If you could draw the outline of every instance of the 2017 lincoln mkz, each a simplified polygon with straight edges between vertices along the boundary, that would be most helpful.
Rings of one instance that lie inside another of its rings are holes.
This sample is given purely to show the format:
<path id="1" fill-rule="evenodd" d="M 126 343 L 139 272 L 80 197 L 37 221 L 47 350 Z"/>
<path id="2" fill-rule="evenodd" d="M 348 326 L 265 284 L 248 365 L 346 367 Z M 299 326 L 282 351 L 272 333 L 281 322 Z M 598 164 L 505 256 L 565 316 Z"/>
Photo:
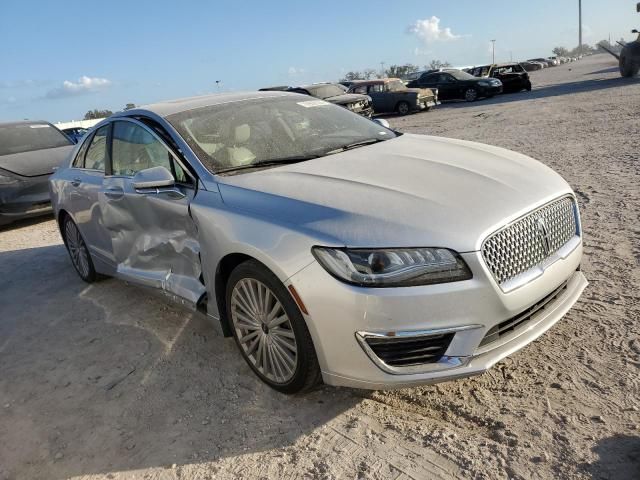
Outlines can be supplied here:
<path id="1" fill-rule="evenodd" d="M 400 133 L 327 102 L 281 91 L 221 94 L 161 103 L 116 114 L 96 126 L 72 152 L 70 160 L 51 177 L 50 185 L 55 213 L 74 267 L 85 282 L 104 274 L 162 290 L 170 297 L 219 321 L 225 334 L 234 338 L 243 357 L 258 377 L 275 389 L 289 393 L 308 389 L 317 383 L 373 389 L 417 385 L 479 374 L 544 333 L 570 309 L 588 283 L 580 270 L 582 251 L 580 216 L 572 189 L 556 172 L 529 157 L 504 149 L 465 141 Z"/>

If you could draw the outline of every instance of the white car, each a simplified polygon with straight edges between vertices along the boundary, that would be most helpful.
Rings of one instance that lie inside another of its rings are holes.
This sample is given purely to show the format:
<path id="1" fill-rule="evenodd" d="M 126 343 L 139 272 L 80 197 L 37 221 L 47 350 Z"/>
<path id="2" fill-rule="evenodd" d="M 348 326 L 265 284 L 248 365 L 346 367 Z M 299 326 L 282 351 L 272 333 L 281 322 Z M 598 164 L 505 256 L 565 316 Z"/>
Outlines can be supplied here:
<path id="1" fill-rule="evenodd" d="M 418 385 L 479 374 L 544 333 L 573 306 L 587 283 L 581 271 L 582 235 L 577 203 L 570 186 L 550 168 L 524 155 L 496 147 L 458 140 L 401 133 L 324 101 L 282 91 L 214 95 L 157 104 L 117 113 L 99 124 L 76 147 L 69 161 L 51 177 L 52 204 L 74 267 L 85 281 L 94 281 L 99 273 L 160 289 L 180 303 L 218 320 L 227 336 L 233 336 L 244 359 L 259 378 L 277 390 L 290 393 L 311 388 L 322 379 L 327 384 L 373 389 Z"/>

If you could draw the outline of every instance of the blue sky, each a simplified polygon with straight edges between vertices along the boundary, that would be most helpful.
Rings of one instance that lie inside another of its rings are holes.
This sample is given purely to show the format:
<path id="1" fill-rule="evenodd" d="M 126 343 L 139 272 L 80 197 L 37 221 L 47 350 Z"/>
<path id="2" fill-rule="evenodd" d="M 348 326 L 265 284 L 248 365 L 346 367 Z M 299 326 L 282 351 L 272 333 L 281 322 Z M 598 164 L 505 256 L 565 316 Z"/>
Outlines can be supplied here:
<path id="1" fill-rule="evenodd" d="M 406 63 L 423 65 L 434 59 L 447 60 L 457 66 L 485 63 L 491 59 L 489 39 L 496 39 L 496 60 L 521 59 L 551 55 L 551 49 L 558 45 L 572 47 L 577 44 L 577 0 L 493 1 L 480 2 L 476 0 L 438 1 L 419 0 L 350 2 L 326 0 L 321 2 L 269 1 L 114 0 L 99 2 L 0 0 L 0 120 L 43 119 L 54 122 L 80 119 L 89 108 L 119 110 L 129 101 L 137 104 L 220 91 L 255 89 L 262 86 L 336 80 L 347 71 Z M 640 26 L 640 15 L 635 13 L 635 0 L 583 0 L 584 41 L 592 44 L 606 37 L 631 39 L 630 29 Z"/>

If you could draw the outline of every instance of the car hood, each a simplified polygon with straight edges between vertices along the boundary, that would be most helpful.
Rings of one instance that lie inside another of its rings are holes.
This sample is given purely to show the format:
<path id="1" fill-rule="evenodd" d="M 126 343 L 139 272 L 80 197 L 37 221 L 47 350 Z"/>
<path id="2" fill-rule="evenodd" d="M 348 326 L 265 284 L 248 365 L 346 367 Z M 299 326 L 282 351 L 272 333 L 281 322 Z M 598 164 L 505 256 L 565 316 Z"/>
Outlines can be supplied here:
<path id="1" fill-rule="evenodd" d="M 370 97 L 360 94 L 347 93 L 340 95 L 324 99 L 324 100 L 334 104 L 343 105 L 363 101 L 368 101 Z"/>
<path id="2" fill-rule="evenodd" d="M 307 233 L 320 243 L 358 247 L 441 246 L 464 252 L 479 250 L 482 240 L 490 233 L 534 208 L 571 191 L 567 183 L 551 169 L 524 155 L 496 147 L 452 139 L 406 134 L 391 140 L 301 163 L 220 178 L 219 186 L 223 200 L 229 208 L 250 212 L 259 218 L 291 225 L 303 233 Z"/>
<path id="3" fill-rule="evenodd" d="M 0 168 L 21 176 L 25 176 L 30 177 L 51 174 L 56 167 L 61 165 L 74 147 L 73 145 L 44 149 L 7 155 L 0 156 Z"/>

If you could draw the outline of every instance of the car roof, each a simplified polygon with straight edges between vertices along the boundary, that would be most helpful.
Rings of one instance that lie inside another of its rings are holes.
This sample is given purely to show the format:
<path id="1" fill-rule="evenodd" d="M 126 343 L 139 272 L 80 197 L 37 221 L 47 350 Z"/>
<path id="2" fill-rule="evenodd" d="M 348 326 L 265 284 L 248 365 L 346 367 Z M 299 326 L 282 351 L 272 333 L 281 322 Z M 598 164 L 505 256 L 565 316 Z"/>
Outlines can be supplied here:
<path id="1" fill-rule="evenodd" d="M 299 94 L 277 91 L 254 91 L 252 92 L 240 92 L 212 94 L 166 101 L 141 106 L 134 109 L 123 112 L 125 115 L 116 114 L 115 116 L 130 116 L 143 111 L 149 111 L 161 117 L 166 117 L 170 115 L 182 112 L 204 107 L 261 98 L 274 98 L 286 96 L 296 96 L 297 99 Z"/>
<path id="2" fill-rule="evenodd" d="M 45 124 L 50 125 L 50 123 L 46 121 L 42 120 L 43 121 L 22 121 L 4 122 L 0 122 L 0 127 L 11 127 L 25 125 L 40 125 Z"/>
<path id="3" fill-rule="evenodd" d="M 354 85 L 371 84 L 382 84 L 387 83 L 393 81 L 401 81 L 401 79 L 393 77 L 389 77 L 389 78 L 378 79 L 364 80 L 354 80 L 353 83 Z"/>

